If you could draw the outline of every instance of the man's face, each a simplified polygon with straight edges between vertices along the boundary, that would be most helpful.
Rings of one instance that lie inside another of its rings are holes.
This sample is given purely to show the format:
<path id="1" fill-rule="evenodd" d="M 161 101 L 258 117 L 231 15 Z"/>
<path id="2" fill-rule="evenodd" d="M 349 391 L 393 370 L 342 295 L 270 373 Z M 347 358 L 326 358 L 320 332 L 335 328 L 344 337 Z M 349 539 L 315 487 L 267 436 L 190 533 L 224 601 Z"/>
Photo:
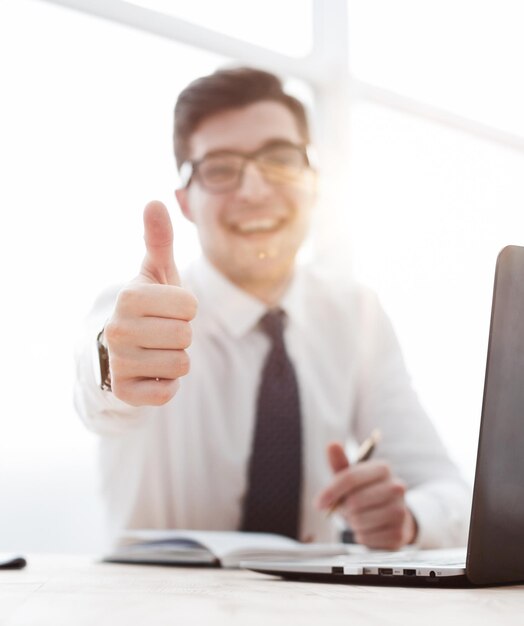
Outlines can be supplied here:
<path id="1" fill-rule="evenodd" d="M 315 198 L 315 173 L 307 167 L 298 177 L 278 182 L 268 182 L 254 161 L 247 161 L 239 187 L 226 192 L 212 193 L 204 188 L 197 177 L 186 189 L 177 191 L 177 198 L 185 215 L 196 225 L 203 252 L 218 270 L 243 289 L 254 292 L 259 284 L 273 284 L 277 286 L 290 276 L 297 252 L 307 233 L 310 211 Z M 192 136 L 190 142 L 190 158 L 197 161 L 212 152 L 227 150 L 249 154 L 276 141 L 304 144 L 292 113 L 282 104 L 270 101 L 262 101 L 239 109 L 227 110 L 205 119 Z"/>

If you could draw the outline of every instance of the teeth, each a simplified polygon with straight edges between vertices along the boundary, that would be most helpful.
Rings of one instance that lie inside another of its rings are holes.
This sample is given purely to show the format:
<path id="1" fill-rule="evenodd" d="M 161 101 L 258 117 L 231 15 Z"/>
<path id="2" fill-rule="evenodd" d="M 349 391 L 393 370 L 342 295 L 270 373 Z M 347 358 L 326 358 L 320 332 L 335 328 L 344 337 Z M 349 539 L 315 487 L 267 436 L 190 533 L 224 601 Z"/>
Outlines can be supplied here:
<path id="1" fill-rule="evenodd" d="M 241 223 L 236 225 L 236 227 L 240 232 L 249 233 L 261 231 L 269 231 L 273 229 L 278 225 L 280 220 L 269 218 L 264 219 L 259 219 Z"/>

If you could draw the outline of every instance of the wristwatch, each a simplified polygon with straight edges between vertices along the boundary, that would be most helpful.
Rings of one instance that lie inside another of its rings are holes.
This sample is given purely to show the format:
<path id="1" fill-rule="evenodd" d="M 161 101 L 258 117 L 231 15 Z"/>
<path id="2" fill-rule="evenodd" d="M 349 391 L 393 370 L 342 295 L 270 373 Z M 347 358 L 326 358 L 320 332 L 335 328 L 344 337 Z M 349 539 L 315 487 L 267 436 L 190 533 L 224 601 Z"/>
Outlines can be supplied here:
<path id="1" fill-rule="evenodd" d="M 97 346 L 99 365 L 100 376 L 99 383 L 100 388 L 105 391 L 111 391 L 111 377 L 109 361 L 109 356 L 107 348 L 104 342 L 104 330 L 103 328 L 97 337 Z"/>

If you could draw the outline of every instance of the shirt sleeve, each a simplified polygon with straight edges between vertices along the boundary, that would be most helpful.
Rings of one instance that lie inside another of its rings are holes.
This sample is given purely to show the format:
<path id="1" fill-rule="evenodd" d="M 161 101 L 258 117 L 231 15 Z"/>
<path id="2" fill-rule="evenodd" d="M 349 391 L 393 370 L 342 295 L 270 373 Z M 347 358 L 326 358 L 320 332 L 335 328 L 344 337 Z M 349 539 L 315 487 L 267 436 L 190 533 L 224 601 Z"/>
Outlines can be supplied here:
<path id="1" fill-rule="evenodd" d="M 417 546 L 428 548 L 448 547 L 466 544 L 471 503 L 471 490 L 450 458 L 434 426 L 422 406 L 412 386 L 399 345 L 391 324 L 374 294 L 364 291 L 360 307 L 360 325 L 361 333 L 359 339 L 361 366 L 356 410 L 355 433 L 358 439 L 362 440 L 375 428 L 380 428 L 382 435 L 375 457 L 384 459 L 389 463 L 394 474 L 407 484 L 406 501 L 418 524 Z"/>
<path id="2" fill-rule="evenodd" d="M 115 434 L 125 432 L 138 427 L 154 412 L 154 407 L 134 407 L 118 399 L 109 391 L 105 391 L 100 388 L 97 373 L 99 367 L 96 338 L 110 315 L 119 289 L 114 287 L 106 290 L 97 299 L 85 323 L 84 328 L 77 346 L 75 355 L 76 365 L 76 378 L 74 392 L 74 403 L 77 411 L 87 428 L 99 434 Z"/>

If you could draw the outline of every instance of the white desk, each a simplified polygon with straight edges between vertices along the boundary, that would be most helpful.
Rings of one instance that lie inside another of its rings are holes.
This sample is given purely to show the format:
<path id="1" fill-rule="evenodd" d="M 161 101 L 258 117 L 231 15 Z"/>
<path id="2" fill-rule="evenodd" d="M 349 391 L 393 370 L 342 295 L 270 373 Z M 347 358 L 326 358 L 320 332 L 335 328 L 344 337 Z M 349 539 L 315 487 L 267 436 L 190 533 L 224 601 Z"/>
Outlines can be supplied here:
<path id="1" fill-rule="evenodd" d="M 391 626 L 496 626 L 522 626 L 524 622 L 524 586 L 477 589 L 444 589 L 422 588 L 417 589 L 288 582 L 244 571 L 191 568 L 174 568 L 96 563 L 94 558 L 83 556 L 29 556 L 27 569 L 16 571 L 0 571 L 0 626 L 135 626 L 155 626 L 161 624 L 181 626 L 281 626 L 366 626 L 370 625 Z"/>

